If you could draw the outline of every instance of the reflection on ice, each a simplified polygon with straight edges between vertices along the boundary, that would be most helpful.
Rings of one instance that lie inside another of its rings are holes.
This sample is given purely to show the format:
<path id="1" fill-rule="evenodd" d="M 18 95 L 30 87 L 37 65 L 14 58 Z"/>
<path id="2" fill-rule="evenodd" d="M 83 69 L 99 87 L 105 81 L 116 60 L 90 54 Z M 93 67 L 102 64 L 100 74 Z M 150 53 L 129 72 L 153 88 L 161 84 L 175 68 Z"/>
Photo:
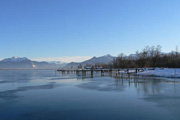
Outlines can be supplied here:
<path id="1" fill-rule="evenodd" d="M 16 95 L 16 93 L 24 91 L 32 90 L 45 89 L 52 89 L 56 87 L 61 86 L 56 84 L 57 83 L 52 82 L 44 85 L 30 86 L 18 87 L 17 89 L 4 91 L 0 92 L 0 99 L 7 99 L 11 100 L 11 99 L 16 98 L 23 97 L 21 96 Z"/>

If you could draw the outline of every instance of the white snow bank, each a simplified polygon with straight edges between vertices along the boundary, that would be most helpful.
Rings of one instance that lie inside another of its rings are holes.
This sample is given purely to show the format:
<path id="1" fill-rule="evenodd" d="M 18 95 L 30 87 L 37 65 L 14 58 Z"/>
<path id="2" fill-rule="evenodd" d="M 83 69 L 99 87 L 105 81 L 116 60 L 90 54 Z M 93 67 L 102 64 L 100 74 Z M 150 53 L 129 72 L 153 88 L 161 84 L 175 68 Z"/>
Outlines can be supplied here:
<path id="1" fill-rule="evenodd" d="M 180 69 L 171 68 L 173 69 L 168 68 L 162 69 L 156 68 L 155 70 L 151 70 L 145 69 L 144 72 L 139 72 L 136 74 L 141 75 L 154 76 L 167 77 L 180 78 Z"/>

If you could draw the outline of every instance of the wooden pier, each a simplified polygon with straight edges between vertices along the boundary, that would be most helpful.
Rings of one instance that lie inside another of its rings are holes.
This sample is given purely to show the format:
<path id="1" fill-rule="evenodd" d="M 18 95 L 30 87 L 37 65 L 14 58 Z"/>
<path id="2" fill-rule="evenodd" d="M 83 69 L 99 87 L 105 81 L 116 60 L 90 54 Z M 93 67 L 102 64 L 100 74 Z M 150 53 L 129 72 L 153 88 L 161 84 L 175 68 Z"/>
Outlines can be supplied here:
<path id="1" fill-rule="evenodd" d="M 111 73 L 109 74 L 116 73 L 117 74 L 122 73 L 129 74 L 134 73 L 138 73 L 138 71 L 143 71 L 143 68 L 126 68 L 122 69 L 58 69 L 57 71 L 61 72 L 63 74 L 68 73 L 66 74 L 71 73 L 77 73 L 77 74 L 81 73 L 83 75 L 87 75 L 85 74 L 89 73 L 93 76 L 94 73 L 97 72 L 95 73 L 100 72 L 101 74 L 101 75 L 105 73 Z"/>

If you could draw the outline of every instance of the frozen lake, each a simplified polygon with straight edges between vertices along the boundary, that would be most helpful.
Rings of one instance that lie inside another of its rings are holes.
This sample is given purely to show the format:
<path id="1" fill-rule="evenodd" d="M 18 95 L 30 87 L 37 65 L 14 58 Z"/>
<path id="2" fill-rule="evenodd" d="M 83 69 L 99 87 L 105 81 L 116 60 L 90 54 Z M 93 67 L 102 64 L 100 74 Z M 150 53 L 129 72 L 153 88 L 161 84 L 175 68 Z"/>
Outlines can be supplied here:
<path id="1" fill-rule="evenodd" d="M 92 77 L 90 75 L 84 76 L 78 76 L 75 74 L 66 74 L 62 75 L 57 72 L 49 70 L 30 70 L 28 71 L 0 71 L 0 120 L 180 120 L 180 79 L 175 79 L 147 77 L 140 77 L 136 78 L 132 77 L 131 79 L 123 78 L 118 78 L 107 74 L 103 76 L 97 74 Z"/>

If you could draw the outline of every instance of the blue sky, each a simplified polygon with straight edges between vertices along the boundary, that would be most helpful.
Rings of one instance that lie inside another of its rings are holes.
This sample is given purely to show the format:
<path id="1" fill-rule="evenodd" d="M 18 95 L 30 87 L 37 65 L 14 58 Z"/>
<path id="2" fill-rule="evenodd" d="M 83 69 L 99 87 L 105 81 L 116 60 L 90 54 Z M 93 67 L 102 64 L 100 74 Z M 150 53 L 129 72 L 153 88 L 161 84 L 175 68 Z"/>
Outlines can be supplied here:
<path id="1" fill-rule="evenodd" d="M 76 56 L 99 56 L 107 54 L 115 55 L 115 56 L 122 52 L 126 54 L 135 53 L 136 50 L 140 50 L 147 45 L 161 45 L 164 52 L 168 52 L 175 49 L 176 45 L 180 45 L 180 1 L 178 0 L 0 0 L 0 58 L 4 58 L 14 56 L 18 56 L 22 57 L 25 56 L 29 58 L 44 58 L 51 57 L 53 58 L 67 56 L 71 57 Z"/>

